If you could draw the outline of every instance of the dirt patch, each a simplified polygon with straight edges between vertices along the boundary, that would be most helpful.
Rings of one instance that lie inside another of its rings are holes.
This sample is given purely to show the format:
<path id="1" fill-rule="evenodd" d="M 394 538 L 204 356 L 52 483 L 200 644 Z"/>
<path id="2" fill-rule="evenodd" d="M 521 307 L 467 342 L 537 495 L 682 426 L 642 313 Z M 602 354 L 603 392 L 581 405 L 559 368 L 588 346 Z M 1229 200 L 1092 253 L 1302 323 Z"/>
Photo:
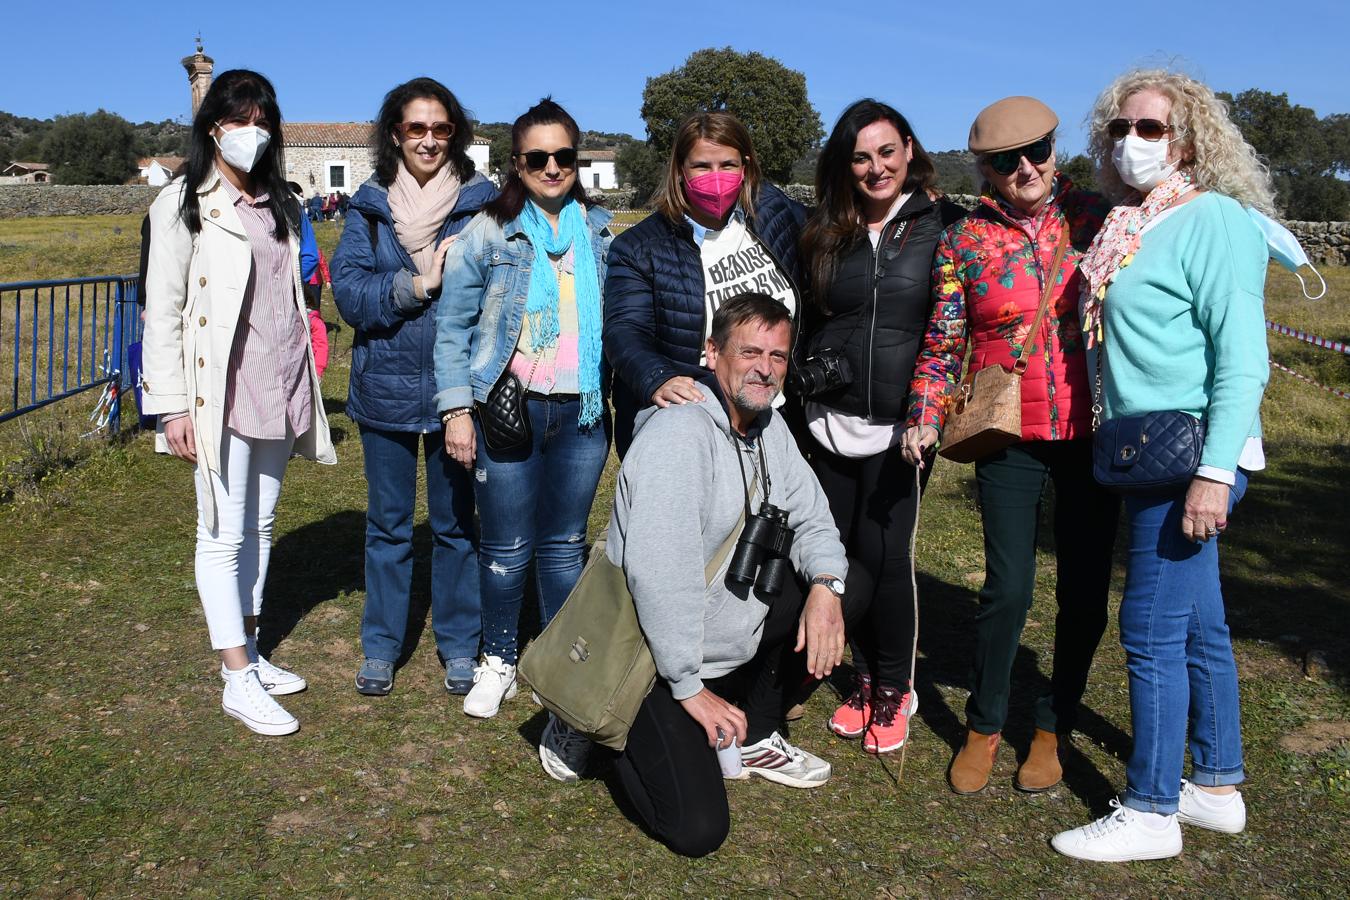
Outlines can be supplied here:
<path id="1" fill-rule="evenodd" d="M 319 828 L 324 819 L 322 812 L 316 809 L 297 809 L 276 814 L 272 817 L 267 826 L 268 834 L 278 835 L 315 830 Z"/>
<path id="2" fill-rule="evenodd" d="M 1350 721 L 1316 721 L 1309 723 L 1282 737 L 1279 742 L 1282 749 L 1299 755 L 1314 756 L 1334 748 L 1350 740 Z"/>

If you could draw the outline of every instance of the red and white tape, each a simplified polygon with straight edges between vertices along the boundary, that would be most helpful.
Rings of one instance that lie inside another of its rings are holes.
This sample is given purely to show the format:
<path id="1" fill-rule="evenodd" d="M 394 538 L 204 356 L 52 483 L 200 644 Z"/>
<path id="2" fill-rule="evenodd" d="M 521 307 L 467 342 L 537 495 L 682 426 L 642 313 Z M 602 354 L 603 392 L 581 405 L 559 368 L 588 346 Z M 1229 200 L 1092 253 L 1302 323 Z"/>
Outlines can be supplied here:
<path id="1" fill-rule="evenodd" d="M 1277 323 L 1267 320 L 1266 325 L 1268 329 L 1280 334 L 1292 337 L 1312 345 L 1344 354 L 1350 355 L 1350 346 L 1342 342 L 1334 341 Z"/>
<path id="2" fill-rule="evenodd" d="M 1302 381 L 1330 393 L 1343 399 L 1350 399 L 1350 392 L 1345 391 L 1325 385 L 1295 371 L 1272 360 L 1270 364 L 1273 368 L 1277 369 Z"/>

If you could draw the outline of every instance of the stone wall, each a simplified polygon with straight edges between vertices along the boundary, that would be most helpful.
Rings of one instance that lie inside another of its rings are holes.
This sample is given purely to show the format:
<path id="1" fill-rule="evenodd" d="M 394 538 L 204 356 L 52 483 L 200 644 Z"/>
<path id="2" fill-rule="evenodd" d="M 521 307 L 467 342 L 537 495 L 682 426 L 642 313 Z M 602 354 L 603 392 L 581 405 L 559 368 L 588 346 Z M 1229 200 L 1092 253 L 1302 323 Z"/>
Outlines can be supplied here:
<path id="1" fill-rule="evenodd" d="M 42 216 L 136 214 L 144 213 L 162 188 L 145 185 L 91 185 L 32 184 L 0 186 L 0 219 Z"/>
<path id="2" fill-rule="evenodd" d="M 322 148 L 288 146 L 285 151 L 286 179 L 300 184 L 306 198 L 313 196 L 316 190 L 326 193 L 328 188 L 326 164 L 332 162 L 347 162 L 347 185 L 339 189 L 351 196 L 372 175 L 371 152 L 368 147 Z"/>

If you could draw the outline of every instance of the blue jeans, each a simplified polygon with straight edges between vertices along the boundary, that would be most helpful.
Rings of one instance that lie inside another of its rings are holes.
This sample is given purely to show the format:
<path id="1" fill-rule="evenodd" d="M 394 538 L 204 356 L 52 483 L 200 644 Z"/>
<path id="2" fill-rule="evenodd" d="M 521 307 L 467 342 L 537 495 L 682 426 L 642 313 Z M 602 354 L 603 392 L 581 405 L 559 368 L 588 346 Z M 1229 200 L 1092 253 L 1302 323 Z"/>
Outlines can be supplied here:
<path id="1" fill-rule="evenodd" d="M 1185 494 L 1162 497 L 1126 497 L 1129 543 L 1126 584 L 1119 615 L 1122 645 L 1126 651 L 1134 742 L 1127 768 L 1126 807 L 1167 815 L 1177 812 L 1184 753 L 1188 736 L 1192 760 L 1192 782 L 1206 786 L 1234 785 L 1244 781 L 1237 674 L 1220 585 L 1217 538 L 1194 544 L 1180 533 Z M 1229 510 L 1242 498 L 1248 475 L 1239 469 L 1230 495 Z"/>
<path id="2" fill-rule="evenodd" d="M 609 453 L 610 425 L 608 414 L 588 431 L 578 428 L 579 400 L 529 397 L 527 401 L 532 430 L 532 446 L 510 453 L 489 452 L 477 421 L 476 491 L 480 523 L 479 571 L 482 595 L 483 652 L 514 665 L 518 659 L 517 632 L 528 567 L 535 560 L 541 624 L 547 624 L 563 603 L 579 578 L 585 561 L 587 517 Z"/>
<path id="3" fill-rule="evenodd" d="M 400 660 L 408 624 L 413 563 L 413 530 L 419 444 L 424 446 L 429 524 L 432 533 L 431 600 L 432 626 L 441 658 L 477 657 L 481 631 L 481 611 L 473 525 L 474 493 L 470 474 L 445 454 L 442 431 L 423 434 L 360 427 L 368 492 L 365 562 L 366 599 L 362 624 L 362 645 L 365 656 L 390 661 Z"/>

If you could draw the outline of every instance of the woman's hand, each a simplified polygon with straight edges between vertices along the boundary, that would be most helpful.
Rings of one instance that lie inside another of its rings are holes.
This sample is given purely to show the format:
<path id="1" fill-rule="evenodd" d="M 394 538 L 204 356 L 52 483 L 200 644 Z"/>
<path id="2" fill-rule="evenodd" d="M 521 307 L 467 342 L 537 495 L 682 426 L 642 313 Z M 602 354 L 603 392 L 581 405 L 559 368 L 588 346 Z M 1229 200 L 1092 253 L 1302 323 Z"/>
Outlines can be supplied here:
<path id="1" fill-rule="evenodd" d="M 190 415 L 183 415 L 164 424 L 163 432 L 172 455 L 194 464 L 197 462 L 195 434 Z"/>
<path id="2" fill-rule="evenodd" d="M 455 234 L 447 237 L 437 246 L 431 266 L 429 271 L 419 276 L 421 280 L 421 286 L 424 293 L 427 297 L 439 289 L 443 281 L 444 267 L 446 255 L 451 245 L 458 239 L 459 235 Z"/>
<path id="3" fill-rule="evenodd" d="M 744 746 L 747 735 L 747 722 L 745 713 L 734 705 L 729 703 L 704 687 L 700 692 L 679 702 L 686 712 L 703 727 L 708 738 L 708 745 L 716 750 L 719 746 L 719 728 L 728 740 L 733 734 L 740 745 Z"/>
<path id="4" fill-rule="evenodd" d="M 663 383 L 652 396 L 652 403 L 659 407 L 664 408 L 670 405 L 701 401 L 703 396 L 696 386 L 695 380 L 687 376 L 676 376 Z"/>
<path id="5" fill-rule="evenodd" d="M 1185 498 L 1181 526 L 1182 535 L 1192 542 L 1205 542 L 1223 532 L 1227 525 L 1226 519 L 1229 507 L 1230 487 L 1226 484 L 1197 476 L 1192 479 Z"/>
<path id="6" fill-rule="evenodd" d="M 445 423 L 445 448 L 448 455 L 466 469 L 471 470 L 476 456 L 476 434 L 471 419 L 471 414 L 456 415 Z"/>
<path id="7" fill-rule="evenodd" d="M 924 456 L 928 450 L 937 443 L 939 436 L 937 431 L 933 426 L 924 424 L 907 428 L 901 440 L 902 454 L 905 460 L 921 469 L 925 467 Z"/>

